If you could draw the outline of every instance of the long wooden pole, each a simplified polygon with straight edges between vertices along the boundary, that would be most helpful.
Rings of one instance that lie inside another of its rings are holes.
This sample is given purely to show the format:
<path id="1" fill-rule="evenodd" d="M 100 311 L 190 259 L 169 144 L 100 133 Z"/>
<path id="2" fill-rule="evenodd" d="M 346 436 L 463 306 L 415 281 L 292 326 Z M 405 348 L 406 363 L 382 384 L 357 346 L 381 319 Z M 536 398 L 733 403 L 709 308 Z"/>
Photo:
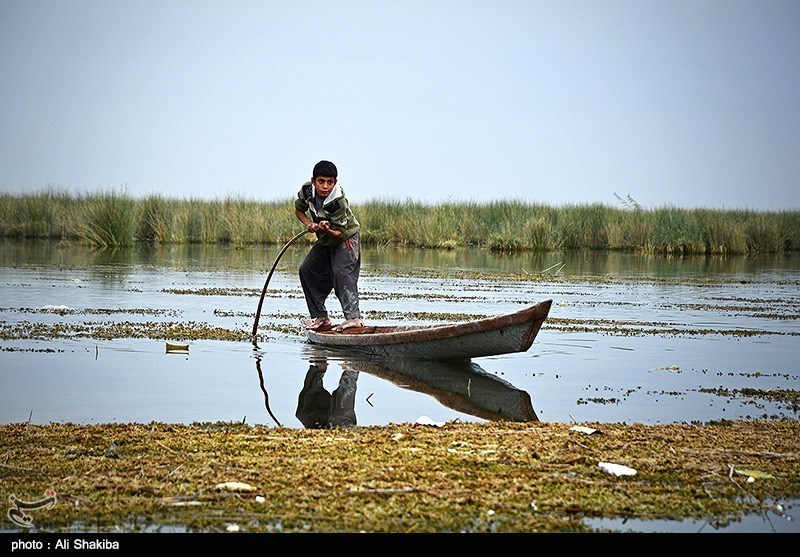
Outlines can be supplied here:
<path id="1" fill-rule="evenodd" d="M 254 346 L 257 344 L 257 330 L 264 298 L 268 287 L 269 282 L 280 259 L 284 253 L 293 242 L 308 232 L 308 230 L 303 230 L 290 239 L 283 247 L 276 258 L 270 270 L 264 285 L 256 312 L 252 332 L 252 342 Z"/>

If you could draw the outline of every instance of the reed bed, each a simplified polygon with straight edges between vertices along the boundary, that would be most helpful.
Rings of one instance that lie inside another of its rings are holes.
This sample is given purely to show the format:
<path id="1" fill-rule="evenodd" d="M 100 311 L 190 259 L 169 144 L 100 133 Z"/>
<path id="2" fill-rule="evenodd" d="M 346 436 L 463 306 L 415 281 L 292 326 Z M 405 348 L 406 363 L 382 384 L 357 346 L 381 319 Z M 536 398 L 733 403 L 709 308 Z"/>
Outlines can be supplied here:
<path id="1" fill-rule="evenodd" d="M 467 201 L 427 204 L 411 200 L 374 200 L 354 205 L 354 210 L 362 225 L 362 242 L 367 245 L 422 247 L 442 250 L 474 245 L 498 252 L 532 251 L 599 250 L 681 255 L 700 254 L 727 255 L 795 252 L 800 250 L 800 210 L 763 211 L 665 207 L 647 209 L 637 205 L 618 207 L 601 204 L 576 204 L 558 207 L 513 200 L 480 203 Z M 139 242 L 158 244 L 206 244 L 225 243 L 237 246 L 284 243 L 301 229 L 294 215 L 293 198 L 271 201 L 234 198 L 211 200 L 169 198 L 159 195 L 137 198 L 120 191 L 86 194 L 71 194 L 53 189 L 32 194 L 0 194 L 0 237 L 24 239 L 35 238 L 82 242 L 104 248 L 126 247 Z"/>

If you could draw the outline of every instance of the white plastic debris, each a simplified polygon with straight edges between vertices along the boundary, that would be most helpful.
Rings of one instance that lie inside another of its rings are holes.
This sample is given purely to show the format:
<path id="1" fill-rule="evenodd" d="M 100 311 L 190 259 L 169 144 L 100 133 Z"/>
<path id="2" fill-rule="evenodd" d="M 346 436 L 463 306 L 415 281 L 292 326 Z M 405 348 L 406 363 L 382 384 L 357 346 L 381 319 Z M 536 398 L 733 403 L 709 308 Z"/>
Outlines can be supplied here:
<path id="1" fill-rule="evenodd" d="M 236 532 L 240 531 L 240 528 L 238 524 L 230 524 L 226 527 L 226 531 L 231 532 Z"/>
<path id="2" fill-rule="evenodd" d="M 238 482 L 224 482 L 216 485 L 217 490 L 222 490 L 240 492 L 248 492 L 255 491 L 256 488 L 246 483 Z"/>
<path id="3" fill-rule="evenodd" d="M 589 427 L 575 425 L 570 428 L 571 431 L 574 431 L 582 433 L 589 435 L 600 433 L 600 431 Z"/>
<path id="4" fill-rule="evenodd" d="M 436 422 L 431 418 L 427 416 L 421 416 L 414 422 L 418 425 L 428 425 L 438 427 L 443 427 L 445 424 L 445 422 Z"/>
<path id="5" fill-rule="evenodd" d="M 55 312 L 62 313 L 71 312 L 75 310 L 65 305 L 45 305 L 38 309 L 41 311 Z"/>
<path id="6" fill-rule="evenodd" d="M 658 367 L 653 369 L 652 371 L 671 371 L 680 372 L 681 370 L 680 366 L 676 365 L 666 365 L 668 366 Z"/>
<path id="7" fill-rule="evenodd" d="M 626 466 L 613 463 L 605 462 L 599 462 L 598 465 L 602 471 L 612 475 L 619 476 L 632 476 L 637 474 L 637 470 Z"/>
<path id="8" fill-rule="evenodd" d="M 255 497 L 255 501 L 260 504 L 264 504 L 266 501 L 265 497 L 259 495 Z"/>

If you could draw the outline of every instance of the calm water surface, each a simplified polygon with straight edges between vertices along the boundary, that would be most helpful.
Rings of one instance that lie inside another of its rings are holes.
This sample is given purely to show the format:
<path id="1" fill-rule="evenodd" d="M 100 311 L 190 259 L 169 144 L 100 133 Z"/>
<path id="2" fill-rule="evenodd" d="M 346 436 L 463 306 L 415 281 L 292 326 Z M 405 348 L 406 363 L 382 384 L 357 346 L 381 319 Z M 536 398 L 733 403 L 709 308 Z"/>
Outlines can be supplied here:
<path id="1" fill-rule="evenodd" d="M 386 324 L 455 321 L 510 312 L 546 299 L 554 300 L 551 312 L 530 351 L 451 364 L 407 360 L 382 361 L 357 354 L 322 350 L 307 344 L 298 323 L 307 313 L 296 274 L 307 248 L 298 246 L 288 249 L 271 281 L 260 319 L 261 340 L 255 348 L 248 340 L 190 340 L 188 352 L 167 352 L 164 326 L 249 334 L 265 277 L 281 247 L 238 249 L 216 246 L 166 247 L 103 252 L 48 243 L 0 243 L 0 423 L 50 423 L 163 422 L 178 423 L 232 421 L 300 428 L 330 425 L 381 425 L 429 419 L 434 422 L 505 420 L 570 422 L 685 423 L 723 419 L 799 417 L 797 407 L 769 398 L 768 391 L 800 389 L 800 257 L 674 258 L 603 254 L 536 254 L 501 256 L 478 250 L 438 251 L 365 248 L 361 283 L 361 307 L 369 323 Z M 783 501 L 789 512 L 782 516 L 756 515 L 723 527 L 689 521 L 593 521 L 593 527 L 620 531 L 797 532 L 796 501 Z M 338 301 L 331 296 L 328 306 L 334 319 L 342 319 Z"/>
<path id="2" fill-rule="evenodd" d="M 436 251 L 365 248 L 361 307 L 369 323 L 428 323 L 505 313 L 548 298 L 554 300 L 550 315 L 530 351 L 451 365 L 417 362 L 382 362 L 352 353 L 330 352 L 308 345 L 298 324 L 306 311 L 296 272 L 307 248 L 295 245 L 286 252 L 271 280 L 260 321 L 263 336 L 257 347 L 246 341 L 192 340 L 187 353 L 166 353 L 166 338 L 137 338 L 157 326 L 178 323 L 188 327 L 216 327 L 230 331 L 250 331 L 261 288 L 280 247 L 237 249 L 215 246 L 190 246 L 99 252 L 81 247 L 5 242 L 0 257 L 0 319 L 2 326 L 0 422 L 49 423 L 241 421 L 295 427 L 343 423 L 374 425 L 415 421 L 423 415 L 437 422 L 501 419 L 571 422 L 681 423 L 719 419 L 797 417 L 798 408 L 747 393 L 799 388 L 800 264 L 797 257 L 733 258 L 674 258 L 592 254 L 501 256 L 478 250 Z M 131 329 L 130 337 L 106 339 L 69 334 L 40 338 L 23 332 L 66 324 L 97 331 L 123 324 Z M 334 319 L 342 319 L 338 301 L 331 296 L 328 306 Z"/>

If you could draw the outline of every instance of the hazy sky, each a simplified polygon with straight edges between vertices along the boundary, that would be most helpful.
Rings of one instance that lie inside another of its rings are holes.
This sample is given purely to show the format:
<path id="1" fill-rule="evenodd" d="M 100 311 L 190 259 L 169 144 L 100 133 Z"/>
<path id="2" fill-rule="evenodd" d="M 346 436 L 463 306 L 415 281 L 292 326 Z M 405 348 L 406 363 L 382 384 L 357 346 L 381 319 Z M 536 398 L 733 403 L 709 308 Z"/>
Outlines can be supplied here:
<path id="1" fill-rule="evenodd" d="M 800 2 L 796 0 L 619 0 L 460 0 L 284 1 L 0 0 L 0 192 L 37 191 L 46 188 L 85 192 L 123 189 L 131 194 L 217 199 L 230 196 L 273 201 L 294 195 L 320 158 L 336 162 L 342 184 L 350 200 L 487 201 L 512 199 L 556 205 L 595 202 L 617 205 L 628 194 L 642 206 L 800 209 Z"/>

